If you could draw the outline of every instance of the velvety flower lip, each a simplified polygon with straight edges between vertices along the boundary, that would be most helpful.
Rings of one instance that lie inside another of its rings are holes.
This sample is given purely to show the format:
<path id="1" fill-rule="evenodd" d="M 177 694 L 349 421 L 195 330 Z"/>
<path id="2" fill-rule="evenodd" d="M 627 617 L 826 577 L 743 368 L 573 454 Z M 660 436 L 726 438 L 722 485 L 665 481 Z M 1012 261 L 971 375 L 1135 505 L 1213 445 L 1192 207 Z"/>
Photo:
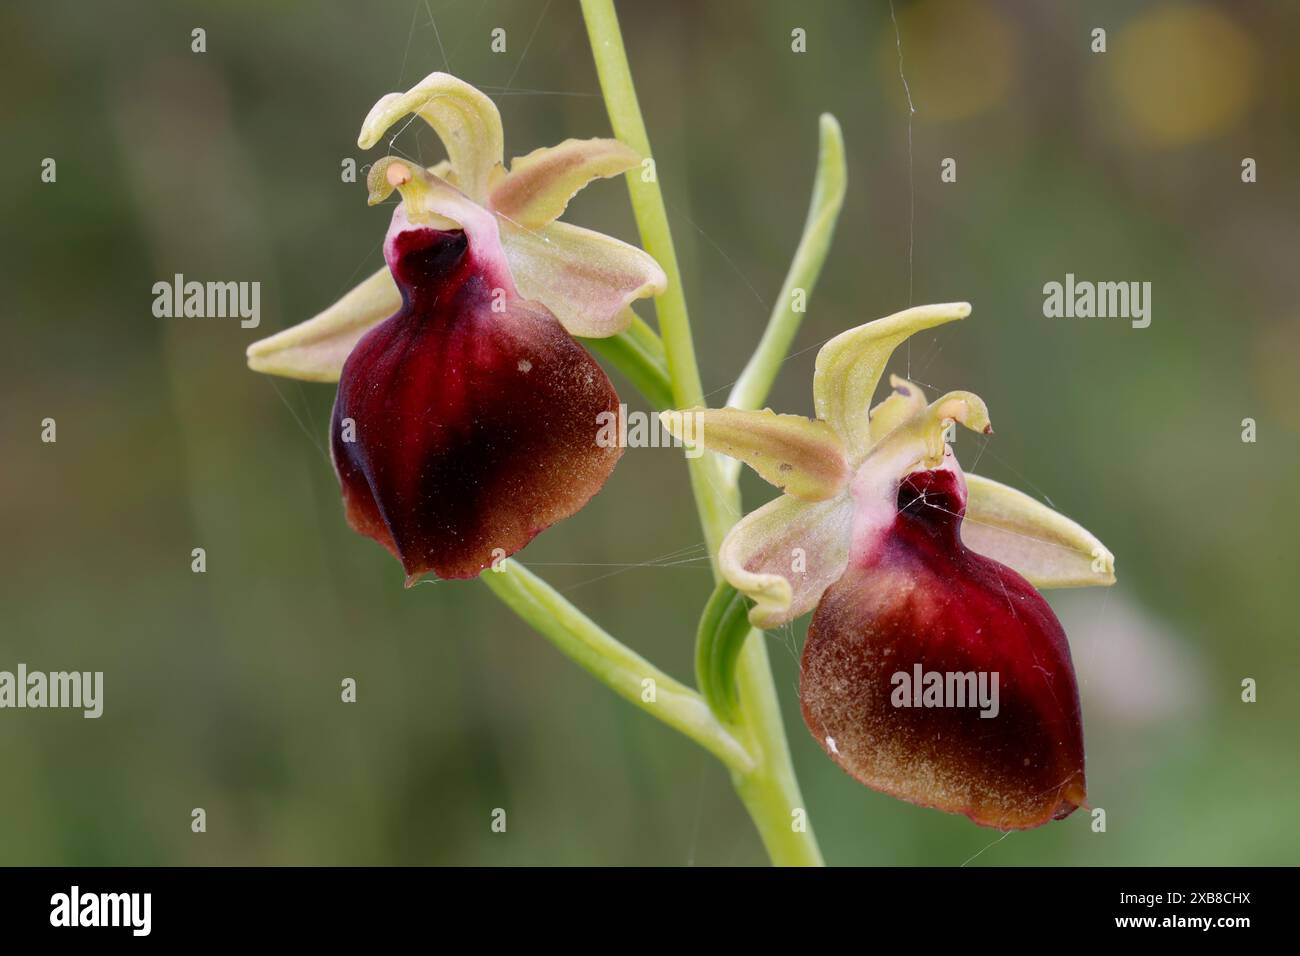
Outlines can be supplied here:
<path id="1" fill-rule="evenodd" d="M 445 145 L 449 158 L 426 170 L 497 219 L 500 245 L 520 296 L 546 306 L 572 336 L 607 337 L 624 330 L 632 319 L 631 302 L 661 293 L 668 283 L 661 267 L 642 249 L 590 230 L 557 220 L 574 194 L 595 179 L 618 175 L 638 165 L 642 158 L 622 143 L 609 139 L 566 140 L 557 146 L 537 149 L 505 167 L 501 121 L 495 103 L 480 91 L 449 74 L 434 72 L 405 93 L 390 93 L 377 102 L 364 122 L 357 144 L 367 149 L 377 145 L 394 126 L 412 112 L 430 124 Z M 248 347 L 248 363 L 254 370 L 310 381 L 337 381 L 348 354 L 366 332 L 401 308 L 401 293 L 388 268 L 383 267 L 316 316 Z"/>
<path id="2" fill-rule="evenodd" d="M 547 309 L 520 298 L 497 240 L 495 219 L 431 173 L 388 158 L 371 169 L 372 201 L 382 201 L 395 185 L 404 192 L 384 245 L 385 256 L 402 294 L 402 309 L 367 333 L 349 355 L 342 373 L 331 425 L 332 452 L 351 526 L 387 547 L 402 562 L 410 583 L 429 570 L 444 578 L 468 578 L 527 544 L 539 531 L 578 510 L 602 487 L 622 452 L 618 447 L 602 447 L 595 441 L 600 413 L 617 411 L 619 398 L 599 365 L 574 341 Z M 345 423 L 351 421 L 354 440 L 348 441 Z"/>
<path id="3" fill-rule="evenodd" d="M 1067 814 L 1086 799 L 1082 723 L 1074 673 L 1064 632 L 1036 588 L 1113 584 L 1113 556 L 1093 535 L 1060 514 L 999 483 L 963 473 L 942 435 L 949 422 L 991 434 L 987 408 L 978 396 L 958 390 L 929 403 L 919 386 L 895 377 L 888 398 L 870 405 L 890 354 L 912 333 L 969 315 L 967 303 L 915 307 L 844 333 L 820 349 L 814 377 L 816 419 L 737 409 L 689 409 L 703 445 L 745 461 L 786 493 L 740 520 L 723 542 L 718 561 L 725 579 L 755 602 L 749 616 L 755 626 L 770 629 L 815 609 L 803 655 L 800 693 L 805 722 L 828 755 L 855 778 L 876 789 L 925 806 L 965 814 L 977 823 L 1002 829 L 1033 827 Z M 905 706 L 893 696 L 898 675 L 935 675 L 964 689 L 966 678 L 996 681 L 1000 705 L 990 717 L 971 705 Z M 666 427 L 680 434 L 683 412 L 664 414 Z"/>
<path id="4" fill-rule="evenodd" d="M 309 380 L 339 382 L 331 426 L 331 450 L 350 525 L 388 548 L 402 563 L 410 583 L 429 571 L 445 578 L 469 578 L 526 545 L 539 531 L 579 510 L 603 485 L 622 452 L 597 441 L 602 413 L 618 411 L 619 399 L 603 370 L 571 337 L 615 335 L 631 321 L 630 302 L 665 289 L 665 274 L 647 253 L 612 238 L 556 221 L 573 195 L 593 179 L 619 174 L 640 162 L 636 153 L 614 140 L 573 140 L 528 154 L 505 169 L 500 118 L 491 99 L 456 78 L 436 72 L 407 92 L 384 96 L 365 119 L 358 143 L 368 149 L 410 112 L 428 121 L 447 147 L 448 159 L 428 169 L 389 155 L 372 164 L 367 180 L 372 206 L 401 193 L 384 244 L 385 267 L 320 315 L 249 347 L 249 365 L 257 370 Z"/>
<path id="5" fill-rule="evenodd" d="M 845 572 L 823 595 L 810 625 L 801 666 L 800 705 L 809 730 L 831 758 L 855 779 L 893 796 L 925 806 L 966 814 L 975 823 L 1003 830 L 1031 827 L 1068 815 L 1086 799 L 1081 709 L 1069 649 L 1061 626 L 1040 594 L 1018 573 L 963 546 L 959 536 L 966 492 L 955 467 L 914 472 L 902 481 L 894 524 L 873 553 L 852 559 Z M 980 679 L 997 682 L 997 712 L 989 718 L 971 699 L 966 706 L 894 706 L 903 673 L 910 693 L 920 674 L 959 675 L 962 693 L 974 693 Z"/>

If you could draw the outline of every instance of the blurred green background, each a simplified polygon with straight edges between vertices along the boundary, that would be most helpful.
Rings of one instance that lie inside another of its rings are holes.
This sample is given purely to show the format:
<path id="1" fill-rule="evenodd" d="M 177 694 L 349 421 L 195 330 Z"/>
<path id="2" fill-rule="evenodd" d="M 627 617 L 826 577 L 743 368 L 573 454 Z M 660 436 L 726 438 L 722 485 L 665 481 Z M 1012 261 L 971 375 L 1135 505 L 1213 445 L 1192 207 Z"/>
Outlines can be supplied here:
<path id="1" fill-rule="evenodd" d="M 0 627 L 0 668 L 104 670 L 105 716 L 91 721 L 69 711 L 0 711 L 0 864 L 760 864 L 763 849 L 714 759 L 597 685 L 471 582 L 402 587 L 402 571 L 378 546 L 348 531 L 324 448 L 333 388 L 259 377 L 244 366 L 246 344 L 315 313 L 378 265 L 387 215 L 339 175 L 370 104 L 444 66 L 497 97 L 509 155 L 610 131 L 576 3 L 490 0 L 385 0 L 363 3 L 20 2 L 0 8 L 4 202 Z M 831 256 L 771 405 L 810 414 L 814 347 L 839 331 L 914 303 L 969 299 L 971 320 L 915 339 L 894 364 L 930 387 L 975 389 L 991 406 L 997 437 L 957 439 L 964 462 L 1054 503 L 1098 534 L 1118 556 L 1115 589 L 1050 594 L 1070 634 L 1084 699 L 1091 799 L 1108 812 L 1107 833 L 1091 833 L 1088 814 L 1008 837 L 862 789 L 825 759 L 797 715 L 797 659 L 805 624 L 767 636 L 812 823 L 831 864 L 1232 864 L 1297 862 L 1296 490 L 1300 184 L 1300 4 L 897 0 L 904 69 L 916 108 L 911 133 L 888 3 L 690 2 L 621 4 L 624 32 L 672 218 L 708 391 L 721 403 L 765 324 L 805 217 L 822 110 L 840 118 L 848 145 L 849 192 Z M 675 675 L 690 676 L 694 626 L 710 581 L 679 452 L 635 448 L 592 504 L 519 555 L 618 636 Z M 262 282 L 262 323 L 153 317 L 151 285 L 179 271 L 188 278 Z M 1153 321 L 1044 319 L 1041 286 L 1065 277 L 1153 282 Z M 635 241 L 625 187 L 615 180 L 584 191 L 565 218 Z M 432 131 L 412 123 L 396 145 L 431 162 L 442 155 Z M 190 833 L 191 808 L 207 809 L 208 833 Z M 1259 681 L 1259 703 L 1240 702 L 1243 677 Z M 339 702 L 342 678 L 358 680 L 358 703 Z M 190 573 L 191 548 L 207 549 L 207 574 Z M 1258 183 L 1241 183 L 1242 157 L 1258 160 Z M 957 159 L 957 183 L 940 183 L 942 158 Z M 44 417 L 57 419 L 57 444 L 39 441 Z M 1090 52 L 1092 28 L 1107 29 L 1107 53 Z M 190 52 L 192 28 L 207 30 L 207 53 Z M 1258 421 L 1258 443 L 1240 440 L 1244 417 Z M 40 182 L 44 157 L 57 160 L 57 183 Z M 771 492 L 747 476 L 748 507 Z M 807 30 L 807 53 L 791 52 L 793 28 Z M 508 811 L 507 833 L 489 829 L 496 807 Z M 506 29 L 507 52 L 489 49 L 494 27 Z"/>

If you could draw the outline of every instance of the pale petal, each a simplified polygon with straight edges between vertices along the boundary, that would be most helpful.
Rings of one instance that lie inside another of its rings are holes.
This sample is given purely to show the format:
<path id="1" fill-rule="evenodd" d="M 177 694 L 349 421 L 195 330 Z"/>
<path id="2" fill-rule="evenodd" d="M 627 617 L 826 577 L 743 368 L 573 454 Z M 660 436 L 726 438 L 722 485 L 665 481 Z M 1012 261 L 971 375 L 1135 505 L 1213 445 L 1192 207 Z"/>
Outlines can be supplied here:
<path id="1" fill-rule="evenodd" d="M 661 419 L 670 432 L 692 447 L 699 446 L 744 461 L 768 481 L 790 495 L 808 501 L 826 500 L 844 491 L 850 472 L 841 445 L 833 430 L 826 423 L 795 415 L 779 415 L 769 410 L 757 411 L 695 408 L 690 410 L 663 412 Z"/>
<path id="2" fill-rule="evenodd" d="M 250 345 L 247 350 L 248 366 L 256 371 L 308 381 L 333 382 L 338 380 L 345 360 L 357 342 L 370 328 L 397 312 L 401 306 L 401 296 L 386 265 L 350 291 L 337 302 L 313 318 Z"/>
<path id="3" fill-rule="evenodd" d="M 1039 588 L 1109 585 L 1115 582 L 1113 554 L 1093 535 L 1078 524 L 1020 491 L 978 475 L 966 474 L 968 494 L 966 516 L 962 526 L 962 538 L 967 547 L 1012 568 Z"/>
<path id="4" fill-rule="evenodd" d="M 873 396 L 887 362 L 895 348 L 914 333 L 970 315 L 969 303 L 948 303 L 915 307 L 845 332 L 831 340 L 819 351 L 816 362 L 813 387 L 817 416 L 831 424 L 845 443 L 851 456 L 859 460 L 871 445 L 870 409 Z"/>
<path id="5" fill-rule="evenodd" d="M 491 99 L 472 86 L 448 74 L 435 71 L 406 93 L 389 93 L 376 103 L 364 121 L 357 143 L 364 149 L 372 148 L 390 128 L 409 113 L 416 113 L 433 127 L 444 144 L 459 187 L 476 202 L 485 203 L 489 187 L 503 164 L 503 135 L 499 113 Z"/>
<path id="6" fill-rule="evenodd" d="M 406 217 L 411 223 L 439 229 L 480 228 L 485 226 L 495 233 L 495 223 L 491 214 L 461 191 L 431 171 L 395 156 L 386 156 L 372 164 L 367 176 L 368 205 L 378 205 L 387 200 L 395 190 L 400 192 Z"/>
<path id="7" fill-rule="evenodd" d="M 424 169 L 399 158 L 389 156 L 377 161 L 368 173 L 369 201 L 372 206 L 382 202 L 396 189 L 402 193 L 402 202 L 396 207 L 384 244 L 385 259 L 394 269 L 396 237 L 411 227 L 425 227 L 442 230 L 462 229 L 468 238 L 476 261 L 484 278 L 514 295 L 517 289 L 501 245 L 497 217 L 452 186 Z"/>
<path id="8" fill-rule="evenodd" d="M 857 558 L 868 560 L 881 545 L 897 513 L 898 491 L 901 480 L 913 470 L 944 468 L 961 473 L 951 449 L 942 440 L 947 422 L 956 421 L 977 432 L 989 433 L 991 429 L 985 404 L 979 397 L 969 392 L 955 391 L 946 394 L 891 431 L 873 447 L 857 468 L 851 481 L 851 494 L 854 504 L 851 553 Z"/>
<path id="9" fill-rule="evenodd" d="M 943 432 L 948 422 L 957 422 L 976 432 L 990 434 L 992 430 L 986 404 L 976 395 L 966 391 L 955 391 L 947 393 L 889 432 L 870 452 L 862 462 L 854 479 L 856 484 L 864 474 L 889 473 L 894 484 L 905 474 L 917 467 L 933 468 L 941 464 L 945 454 Z"/>
<path id="10" fill-rule="evenodd" d="M 896 427 L 909 419 L 926 407 L 927 401 L 924 391 L 918 386 L 898 376 L 891 375 L 890 382 L 892 390 L 889 396 L 871 410 L 870 417 L 870 438 L 873 445 L 877 443 Z"/>
<path id="11" fill-rule="evenodd" d="M 497 213 L 523 227 L 534 228 L 550 223 L 561 215 L 572 197 L 594 179 L 615 176 L 636 166 L 641 159 L 634 150 L 613 139 L 569 139 L 555 146 L 539 148 L 526 156 L 514 159 L 508 174 L 499 179 L 490 191 L 489 206 Z"/>
<path id="12" fill-rule="evenodd" d="M 666 276 L 655 260 L 642 250 L 606 235 L 557 221 L 537 229 L 523 228 L 499 217 L 502 244 L 520 294 L 545 305 L 572 335 L 599 338 L 616 334 L 626 328 L 631 316 L 625 309 L 635 299 L 660 294 L 667 286 Z"/>
<path id="13" fill-rule="evenodd" d="M 312 318 L 250 345 L 247 350 L 248 366 L 255 371 L 308 381 L 333 382 L 338 380 L 344 362 L 359 339 L 373 326 L 398 311 L 401 305 L 401 296 L 386 265 L 357 285 L 331 306 Z M 434 177 L 455 180 L 449 161 L 443 160 L 426 170 Z M 448 220 L 447 226 L 459 225 Z"/>
<path id="14" fill-rule="evenodd" d="M 449 159 L 444 159 L 426 169 L 429 173 L 459 188 L 459 184 L 451 163 Z"/>
<path id="15" fill-rule="evenodd" d="M 721 573 L 733 586 L 756 602 L 749 614 L 750 623 L 759 628 L 771 628 L 784 624 L 813 609 L 827 588 L 842 576 L 847 565 L 853 506 L 847 494 L 820 502 L 806 502 L 783 495 L 746 516 L 725 537 L 718 555 Z"/>

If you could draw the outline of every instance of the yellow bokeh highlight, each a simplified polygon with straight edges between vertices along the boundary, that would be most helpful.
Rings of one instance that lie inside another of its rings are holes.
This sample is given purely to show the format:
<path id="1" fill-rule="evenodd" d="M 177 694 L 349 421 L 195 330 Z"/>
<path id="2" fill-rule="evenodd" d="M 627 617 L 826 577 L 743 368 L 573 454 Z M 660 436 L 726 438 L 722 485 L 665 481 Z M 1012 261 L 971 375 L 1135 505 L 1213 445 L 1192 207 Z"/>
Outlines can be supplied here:
<path id="1" fill-rule="evenodd" d="M 1160 147 L 1182 146 L 1220 135 L 1242 116 L 1254 94 L 1254 51 L 1251 39 L 1229 16 L 1201 4 L 1169 4 L 1151 10 L 1134 19 L 1120 31 L 1106 57 L 1110 91 L 1125 132 L 1141 144 Z"/>
<path id="2" fill-rule="evenodd" d="M 988 110 L 1003 99 L 1016 73 L 1019 59 L 1019 36 L 1012 22 L 992 5 L 961 0 L 924 0 L 897 11 L 897 25 L 902 38 L 903 66 L 920 119 L 934 122 L 965 119 Z M 898 61 L 894 31 L 886 29 L 879 45 L 878 60 L 882 77 L 898 83 Z"/>

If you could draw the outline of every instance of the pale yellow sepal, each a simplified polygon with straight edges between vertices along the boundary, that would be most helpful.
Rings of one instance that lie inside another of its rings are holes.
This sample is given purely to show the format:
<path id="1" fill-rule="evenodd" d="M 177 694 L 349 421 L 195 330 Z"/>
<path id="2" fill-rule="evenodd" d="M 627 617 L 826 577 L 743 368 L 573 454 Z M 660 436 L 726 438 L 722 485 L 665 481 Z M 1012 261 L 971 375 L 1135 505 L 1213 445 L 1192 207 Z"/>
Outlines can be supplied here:
<path id="1" fill-rule="evenodd" d="M 961 536 L 966 546 L 1015 570 L 1040 589 L 1112 585 L 1115 581 L 1113 554 L 1092 534 L 1075 522 L 1020 491 L 976 474 L 965 474 L 968 496 Z"/>
<path id="2" fill-rule="evenodd" d="M 756 411 L 696 408 L 683 412 L 674 411 L 661 413 L 661 419 L 672 434 L 749 464 L 759 475 L 788 494 L 805 501 L 817 501 L 831 498 L 846 488 L 851 472 L 839 439 L 826 423 L 795 415 L 779 415 L 770 410 Z"/>
<path id="3" fill-rule="evenodd" d="M 524 298 L 542 302 L 572 335 L 596 338 L 612 336 L 625 329 L 633 316 L 627 307 L 638 298 L 660 294 L 666 287 L 667 277 L 656 261 L 642 250 L 614 238 L 563 222 L 553 222 L 536 229 L 524 228 L 501 217 L 499 222 L 502 245 L 519 291 Z"/>
<path id="4" fill-rule="evenodd" d="M 831 340 L 819 351 L 815 367 L 813 387 L 816 416 L 826 421 L 834 428 L 846 445 L 851 459 L 858 460 L 871 448 L 872 436 L 869 411 L 874 394 L 886 364 L 897 346 L 917 332 L 969 316 L 971 309 L 969 303 L 959 302 L 914 307 L 845 332 Z"/>
<path id="5" fill-rule="evenodd" d="M 364 121 L 357 143 L 364 150 L 375 146 L 389 129 L 408 114 L 415 113 L 428 122 L 443 142 L 459 188 L 474 201 L 485 204 L 489 188 L 503 170 L 503 134 L 499 112 L 490 98 L 472 86 L 446 73 L 434 72 L 405 93 L 389 93 L 376 103 Z"/>
<path id="6" fill-rule="evenodd" d="M 490 191 L 489 202 L 494 212 L 524 228 L 538 228 L 559 218 L 574 195 L 595 179 L 612 177 L 636 166 L 641 159 L 634 150 L 613 139 L 569 139 L 553 147 L 543 147 L 513 160 L 509 172 L 498 180 Z"/>
<path id="7" fill-rule="evenodd" d="M 247 349 L 248 366 L 255 371 L 306 381 L 337 382 L 347 357 L 359 339 L 372 327 L 397 312 L 401 306 L 401 296 L 388 268 L 384 266 L 315 317 L 252 344 Z"/>
<path id="8" fill-rule="evenodd" d="M 894 429 L 924 409 L 927 403 L 926 395 L 920 387 L 896 375 L 891 375 L 890 382 L 892 390 L 889 396 L 871 410 L 870 417 L 870 438 L 873 445 L 879 442 Z"/>
<path id="9" fill-rule="evenodd" d="M 750 624 L 765 629 L 782 625 L 813 609 L 826 589 L 843 575 L 848 561 L 853 506 L 850 497 L 844 493 L 826 501 L 806 502 L 784 494 L 741 519 L 726 536 L 719 551 L 719 567 L 726 580 L 756 603 L 749 613 Z"/>

